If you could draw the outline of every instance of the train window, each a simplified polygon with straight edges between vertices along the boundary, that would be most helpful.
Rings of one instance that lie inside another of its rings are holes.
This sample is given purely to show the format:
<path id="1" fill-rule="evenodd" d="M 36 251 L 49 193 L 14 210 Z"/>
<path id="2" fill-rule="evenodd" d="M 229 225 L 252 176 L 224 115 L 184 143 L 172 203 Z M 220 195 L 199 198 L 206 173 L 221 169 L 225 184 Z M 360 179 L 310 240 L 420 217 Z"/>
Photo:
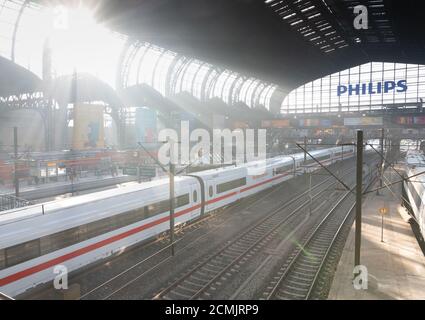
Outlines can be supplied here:
<path id="1" fill-rule="evenodd" d="M 169 211 L 170 207 L 170 202 L 169 200 L 165 200 L 163 201 L 148 205 L 149 215 L 149 217 L 159 214 L 164 212 Z"/>
<path id="2" fill-rule="evenodd" d="M 88 224 L 80 226 L 78 228 L 77 234 L 78 233 L 79 242 L 85 241 L 85 240 L 89 239 L 88 228 Z M 41 242 L 43 239 L 42 237 Z"/>
<path id="3" fill-rule="evenodd" d="M 145 218 L 144 211 L 143 209 L 139 210 L 135 210 L 122 214 L 116 216 L 115 229 L 121 228 L 126 226 L 129 225 L 133 224 L 142 220 Z"/>
<path id="4" fill-rule="evenodd" d="M 318 160 L 322 160 L 330 158 L 330 155 L 323 155 L 325 156 L 317 157 L 315 158 Z"/>
<path id="5" fill-rule="evenodd" d="M 154 214 L 158 214 L 166 212 L 170 210 L 170 201 L 168 200 L 163 200 L 165 201 L 161 201 L 155 204 L 156 212 L 155 210 Z"/>
<path id="6" fill-rule="evenodd" d="M 331 156 L 329 155 L 323 155 L 325 156 L 315 157 L 315 159 L 319 161 L 327 159 Z M 310 164 L 316 162 L 314 159 L 310 158 L 310 159 L 306 161 L 306 164 Z"/>
<path id="7" fill-rule="evenodd" d="M 74 228 L 69 229 L 41 238 L 41 244 L 40 242 L 41 250 L 42 254 L 46 254 L 53 251 L 61 249 L 79 242 L 79 226 Z"/>
<path id="8" fill-rule="evenodd" d="M 10 247 L 6 249 L 6 262 L 8 267 L 13 266 L 26 261 L 40 256 L 40 245 L 39 238 L 25 243 Z"/>
<path id="9" fill-rule="evenodd" d="M 234 180 L 224 183 L 217 185 L 217 192 L 218 194 L 246 185 L 246 177 Z"/>
<path id="10" fill-rule="evenodd" d="M 190 203 L 190 199 L 189 194 L 184 194 L 186 195 L 179 196 L 177 197 L 176 206 L 177 207 L 181 207 L 189 204 Z"/>
<path id="11" fill-rule="evenodd" d="M 193 191 L 193 202 L 195 202 L 196 203 L 198 199 L 197 198 L 197 191 L 195 191 L 197 190 Z"/>
<path id="12" fill-rule="evenodd" d="M 84 230 L 84 226 L 80 226 L 79 231 L 79 241 L 84 241 L 95 237 L 107 232 L 109 232 L 120 227 L 117 224 L 119 219 L 118 216 L 115 216 L 107 218 L 92 222 L 85 225 L 85 233 L 83 234 Z"/>
<path id="13" fill-rule="evenodd" d="M 6 265 L 9 267 L 45 254 L 62 249 L 75 244 L 132 224 L 147 218 L 164 212 L 169 211 L 169 200 L 165 200 L 144 207 L 141 209 L 132 211 L 111 217 L 106 218 L 66 230 L 29 242 L 2 250 L 0 250 L 0 271 Z M 190 203 L 189 193 L 176 198 L 176 207 L 184 206 Z"/>
<path id="14" fill-rule="evenodd" d="M 4 249 L 0 249 L 0 270 L 4 269 L 6 266 L 5 251 Z"/>
<path id="15" fill-rule="evenodd" d="M 212 197 L 213 195 L 213 188 L 211 185 L 209 188 L 209 197 Z"/>
<path id="16" fill-rule="evenodd" d="M 151 216 L 155 215 L 156 210 L 157 212 L 156 206 L 155 204 L 151 204 L 147 206 L 146 205 L 147 211 L 147 215 L 148 217 Z"/>
<path id="17" fill-rule="evenodd" d="M 282 174 L 287 172 L 288 170 L 293 169 L 293 165 L 286 165 L 275 169 L 275 174 Z"/>

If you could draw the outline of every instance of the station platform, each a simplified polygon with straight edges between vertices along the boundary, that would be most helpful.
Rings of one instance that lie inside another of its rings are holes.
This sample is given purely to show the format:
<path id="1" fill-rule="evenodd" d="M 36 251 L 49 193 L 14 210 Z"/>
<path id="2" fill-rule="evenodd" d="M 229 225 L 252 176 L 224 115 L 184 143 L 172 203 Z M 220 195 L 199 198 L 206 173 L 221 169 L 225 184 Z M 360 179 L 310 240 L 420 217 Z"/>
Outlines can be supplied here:
<path id="1" fill-rule="evenodd" d="M 366 266 L 368 274 L 368 289 L 356 290 L 353 285 L 354 252 L 355 242 L 355 224 L 353 224 L 335 274 L 328 298 L 330 300 L 378 300 L 407 299 L 411 300 L 420 299 L 425 299 L 425 258 L 408 221 L 410 217 L 406 211 L 401 205 L 401 193 L 402 185 L 400 183 L 392 186 L 390 191 L 386 188 L 380 191 L 380 196 L 373 193 L 369 194 L 363 202 L 362 219 L 361 265 Z M 383 205 L 390 209 L 384 217 L 383 243 L 381 241 L 381 216 L 378 212 Z M 401 178 L 389 167 L 385 173 L 386 181 L 397 181 Z M 398 169 L 403 170 L 401 165 Z"/>

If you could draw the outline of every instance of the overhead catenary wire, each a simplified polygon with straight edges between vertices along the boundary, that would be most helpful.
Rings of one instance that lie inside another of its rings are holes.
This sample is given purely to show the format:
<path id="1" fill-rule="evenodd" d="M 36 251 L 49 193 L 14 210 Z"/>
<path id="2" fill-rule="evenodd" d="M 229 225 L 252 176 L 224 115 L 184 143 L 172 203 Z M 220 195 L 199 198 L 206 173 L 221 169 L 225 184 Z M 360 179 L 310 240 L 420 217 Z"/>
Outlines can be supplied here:
<path id="1" fill-rule="evenodd" d="M 352 192 L 351 188 L 350 188 L 338 177 L 334 174 L 325 166 L 318 160 L 313 156 L 304 148 L 299 144 L 297 142 L 297 146 L 301 149 L 307 154 L 316 162 L 323 168 L 339 182 L 343 185 L 346 190 Z"/>

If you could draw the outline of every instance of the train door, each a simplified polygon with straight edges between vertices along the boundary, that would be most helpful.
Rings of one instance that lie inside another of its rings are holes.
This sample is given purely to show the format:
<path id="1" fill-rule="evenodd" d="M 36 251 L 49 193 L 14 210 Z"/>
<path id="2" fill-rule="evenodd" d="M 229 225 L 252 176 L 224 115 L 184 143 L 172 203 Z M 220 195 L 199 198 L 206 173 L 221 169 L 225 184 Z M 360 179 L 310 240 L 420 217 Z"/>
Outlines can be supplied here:
<path id="1" fill-rule="evenodd" d="M 197 207 L 197 209 L 192 211 L 191 215 L 191 219 L 193 219 L 203 215 L 204 213 L 204 198 L 203 193 L 201 189 L 198 185 L 194 184 L 193 184 L 191 188 L 192 196 L 192 205 L 196 207 Z"/>
<path id="2" fill-rule="evenodd" d="M 196 179 L 198 183 L 192 186 L 192 201 L 194 206 L 199 205 L 200 205 L 200 209 L 194 210 L 194 211 L 193 215 L 197 215 L 199 211 L 199 216 L 203 216 L 206 210 L 205 211 L 206 201 L 206 188 L 203 180 L 201 177 L 194 175 L 186 175 Z"/>
<path id="3" fill-rule="evenodd" d="M 207 182 L 206 180 L 205 186 L 206 190 L 205 191 L 205 196 L 206 200 L 205 201 L 206 203 L 205 208 L 206 212 L 213 210 L 216 208 L 216 204 L 214 203 L 215 193 L 215 187 L 214 180 L 208 180 Z"/>

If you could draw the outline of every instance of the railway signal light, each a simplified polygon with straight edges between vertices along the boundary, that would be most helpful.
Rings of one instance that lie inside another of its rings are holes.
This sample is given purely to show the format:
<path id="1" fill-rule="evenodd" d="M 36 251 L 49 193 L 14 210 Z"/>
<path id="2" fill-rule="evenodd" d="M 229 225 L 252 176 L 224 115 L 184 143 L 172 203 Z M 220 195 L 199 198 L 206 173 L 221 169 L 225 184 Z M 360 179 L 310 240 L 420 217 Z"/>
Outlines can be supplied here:
<path id="1" fill-rule="evenodd" d="M 388 208 L 386 207 L 382 207 L 378 209 L 380 215 L 383 216 L 388 213 Z"/>
<path id="2" fill-rule="evenodd" d="M 383 238 L 384 224 L 384 217 L 389 211 L 388 207 L 386 205 L 384 206 L 379 208 L 378 211 L 381 216 L 381 242 L 384 242 Z"/>

